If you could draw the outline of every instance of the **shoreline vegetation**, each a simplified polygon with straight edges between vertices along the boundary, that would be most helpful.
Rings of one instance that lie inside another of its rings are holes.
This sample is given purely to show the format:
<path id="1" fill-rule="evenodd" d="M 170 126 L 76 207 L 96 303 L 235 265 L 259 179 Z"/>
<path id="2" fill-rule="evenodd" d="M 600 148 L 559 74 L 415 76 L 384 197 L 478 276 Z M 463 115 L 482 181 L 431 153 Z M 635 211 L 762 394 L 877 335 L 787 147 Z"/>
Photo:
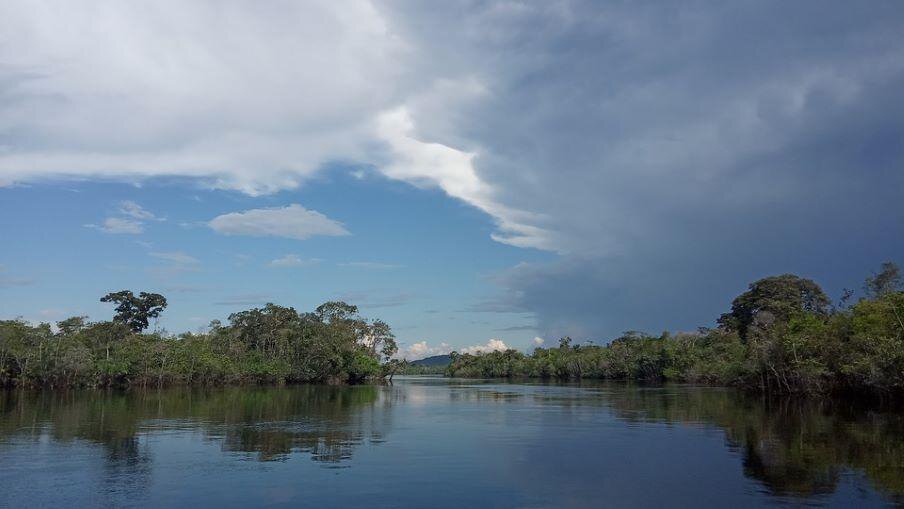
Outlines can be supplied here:
<path id="1" fill-rule="evenodd" d="M 100 300 L 117 304 L 113 321 L 89 323 L 82 315 L 57 322 L 56 332 L 48 323 L 32 325 L 20 320 L 0 321 L 0 386 L 45 387 L 101 387 L 156 386 L 175 384 L 198 384 L 202 385 L 320 383 L 333 384 L 379 381 L 392 374 L 399 361 L 389 360 L 398 350 L 390 325 L 380 320 L 368 320 L 359 316 L 357 307 L 343 302 L 329 301 L 312 312 L 299 313 L 293 308 L 268 303 L 263 307 L 230 314 L 227 325 L 213 320 L 207 333 L 171 335 L 162 332 L 144 333 L 151 319 L 157 318 L 168 304 L 162 295 L 141 292 L 138 296 L 126 290 L 109 294 Z"/>
<path id="2" fill-rule="evenodd" d="M 43 387 L 106 387 L 131 386 L 320 383 L 332 384 L 391 381 L 394 374 L 442 373 L 448 376 L 490 378 L 602 379 L 655 382 L 667 381 L 733 386 L 771 394 L 812 394 L 851 393 L 904 396 L 904 293 L 900 268 L 889 261 L 865 281 L 863 297 L 854 303 L 849 289 L 834 305 L 815 281 L 788 274 L 759 279 L 733 301 L 730 310 L 717 320 L 718 326 L 685 333 L 650 335 L 632 330 L 604 345 L 579 344 L 564 336 L 556 347 L 535 349 L 530 355 L 512 349 L 474 355 L 451 352 L 449 366 L 418 366 L 392 357 L 399 351 L 390 326 L 383 321 L 360 318 L 357 307 L 343 302 L 326 302 L 311 313 L 271 304 L 229 315 L 228 323 L 212 322 L 208 333 L 169 335 L 164 332 L 143 332 L 168 306 L 163 295 L 122 291 L 108 294 L 100 300 L 116 304 L 114 320 L 89 323 L 86 317 L 74 317 L 56 323 L 33 325 L 21 320 L 0 321 L 0 386 Z"/>
<path id="3" fill-rule="evenodd" d="M 904 396 L 904 294 L 900 269 L 895 263 L 885 262 L 879 271 L 866 279 L 862 298 L 852 303 L 853 291 L 846 290 L 838 303 L 834 305 L 814 281 L 789 274 L 765 278 L 750 284 L 748 290 L 734 299 L 730 310 L 718 319 L 716 328 L 700 328 L 697 332 L 672 334 L 665 332 L 657 337 L 632 330 L 604 346 L 575 344 L 569 337 L 561 338 L 558 347 L 536 349 L 530 356 L 514 350 L 476 355 L 453 353 L 444 375 L 462 377 L 530 377 L 564 379 L 601 379 L 681 382 L 733 386 L 769 394 L 863 394 L 899 397 Z"/>

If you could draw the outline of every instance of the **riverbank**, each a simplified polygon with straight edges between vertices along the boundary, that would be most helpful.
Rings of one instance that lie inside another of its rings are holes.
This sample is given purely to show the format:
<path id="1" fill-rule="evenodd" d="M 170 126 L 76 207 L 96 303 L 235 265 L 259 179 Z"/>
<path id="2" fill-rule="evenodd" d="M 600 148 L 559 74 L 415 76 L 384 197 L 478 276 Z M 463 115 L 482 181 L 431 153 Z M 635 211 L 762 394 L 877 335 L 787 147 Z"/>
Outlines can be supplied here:
<path id="1" fill-rule="evenodd" d="M 473 355 L 452 352 L 444 375 L 483 378 L 516 377 L 666 381 L 732 386 L 772 394 L 810 394 L 855 393 L 904 398 L 904 296 L 900 271 L 894 263 L 885 263 L 881 271 L 865 280 L 863 297 L 852 303 L 850 291 L 834 304 L 814 281 L 789 274 L 769 277 L 751 283 L 748 290 L 733 300 L 730 309 L 716 320 L 717 327 L 655 336 L 632 330 L 603 345 L 561 338 L 557 347 L 535 349 L 529 355 L 512 349 Z M 436 372 L 436 366 L 415 367 L 393 358 L 398 349 L 392 330 L 386 322 L 361 318 L 355 305 L 330 301 L 307 313 L 272 304 L 229 315 L 227 324 L 214 320 L 206 333 L 171 335 L 164 332 L 144 333 L 144 329 L 167 305 L 162 295 L 119 291 L 101 299 L 118 303 L 113 321 L 92 322 L 77 316 L 57 323 L 33 325 L 19 320 L 0 321 L 0 386 L 66 387 L 328 383 L 355 383 L 384 380 L 398 373 Z"/>
<path id="2" fill-rule="evenodd" d="M 395 363 L 380 363 L 395 353 L 397 348 L 390 327 L 380 320 L 367 320 L 358 316 L 357 307 L 339 302 L 329 302 L 308 313 L 299 313 L 293 308 L 268 304 L 263 307 L 231 314 L 228 323 L 212 322 L 207 333 L 171 335 L 164 332 L 144 333 L 129 325 L 129 319 L 89 323 L 85 317 L 75 317 L 59 322 L 55 329 L 49 324 L 34 325 L 18 320 L 0 321 L 0 386 L 49 387 L 84 387 L 194 385 L 325 383 L 355 383 L 380 380 L 391 375 Z"/>
<path id="3" fill-rule="evenodd" d="M 766 278 L 751 284 L 749 290 L 735 299 L 730 310 L 719 318 L 717 328 L 703 328 L 695 332 L 653 336 L 638 332 L 629 332 L 605 345 L 579 344 L 566 337 L 555 348 L 538 348 L 529 355 L 513 350 L 475 355 L 452 353 L 445 375 L 462 377 L 530 377 L 564 379 L 607 379 L 686 382 L 733 386 L 772 394 L 814 394 L 847 393 L 871 394 L 897 398 L 904 398 L 904 292 L 900 292 L 900 275 L 895 265 L 885 264 L 887 271 L 867 280 L 865 296 L 853 304 L 848 303 L 849 294 L 834 306 L 815 282 L 789 275 Z"/>

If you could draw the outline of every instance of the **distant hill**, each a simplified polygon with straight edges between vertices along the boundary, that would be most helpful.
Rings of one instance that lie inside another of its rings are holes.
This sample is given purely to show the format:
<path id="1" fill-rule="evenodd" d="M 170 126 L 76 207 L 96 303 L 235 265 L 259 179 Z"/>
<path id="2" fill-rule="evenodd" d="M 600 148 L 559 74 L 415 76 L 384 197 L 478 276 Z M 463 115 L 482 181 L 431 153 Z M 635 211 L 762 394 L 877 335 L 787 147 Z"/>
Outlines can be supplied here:
<path id="1" fill-rule="evenodd" d="M 411 365 L 432 367 L 437 366 L 447 366 L 451 361 L 450 355 L 435 355 L 422 359 L 410 362 Z"/>

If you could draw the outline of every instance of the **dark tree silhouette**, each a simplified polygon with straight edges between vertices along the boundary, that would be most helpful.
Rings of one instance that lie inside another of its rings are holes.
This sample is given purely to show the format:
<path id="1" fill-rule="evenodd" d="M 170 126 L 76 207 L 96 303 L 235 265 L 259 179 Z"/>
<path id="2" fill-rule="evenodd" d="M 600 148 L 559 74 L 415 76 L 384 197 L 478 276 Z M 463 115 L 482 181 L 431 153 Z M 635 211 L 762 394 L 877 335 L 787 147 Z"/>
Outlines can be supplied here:
<path id="1" fill-rule="evenodd" d="M 167 305 L 166 298 L 160 294 L 143 292 L 136 297 L 131 291 L 124 290 L 122 291 L 109 293 L 100 299 L 101 302 L 112 302 L 117 304 L 114 320 L 125 324 L 134 332 L 140 332 L 148 327 L 150 318 L 157 318 Z"/>

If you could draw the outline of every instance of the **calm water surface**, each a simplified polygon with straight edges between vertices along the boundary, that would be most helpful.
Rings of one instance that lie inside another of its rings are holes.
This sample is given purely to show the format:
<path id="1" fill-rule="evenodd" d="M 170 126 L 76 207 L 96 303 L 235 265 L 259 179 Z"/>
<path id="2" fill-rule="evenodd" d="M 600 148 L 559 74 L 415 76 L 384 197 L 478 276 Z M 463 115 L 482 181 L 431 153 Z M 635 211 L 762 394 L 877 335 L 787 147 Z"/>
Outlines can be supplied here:
<path id="1" fill-rule="evenodd" d="M 833 506 L 838 507 L 881 507 L 904 503 L 904 413 L 860 408 L 851 402 L 766 402 L 725 389 L 677 386 L 649 388 L 611 384 L 587 385 L 520 384 L 414 377 L 398 379 L 393 386 L 178 389 L 119 392 L 0 392 L 0 507 L 368 507 L 496 507 L 500 508 Z"/>

